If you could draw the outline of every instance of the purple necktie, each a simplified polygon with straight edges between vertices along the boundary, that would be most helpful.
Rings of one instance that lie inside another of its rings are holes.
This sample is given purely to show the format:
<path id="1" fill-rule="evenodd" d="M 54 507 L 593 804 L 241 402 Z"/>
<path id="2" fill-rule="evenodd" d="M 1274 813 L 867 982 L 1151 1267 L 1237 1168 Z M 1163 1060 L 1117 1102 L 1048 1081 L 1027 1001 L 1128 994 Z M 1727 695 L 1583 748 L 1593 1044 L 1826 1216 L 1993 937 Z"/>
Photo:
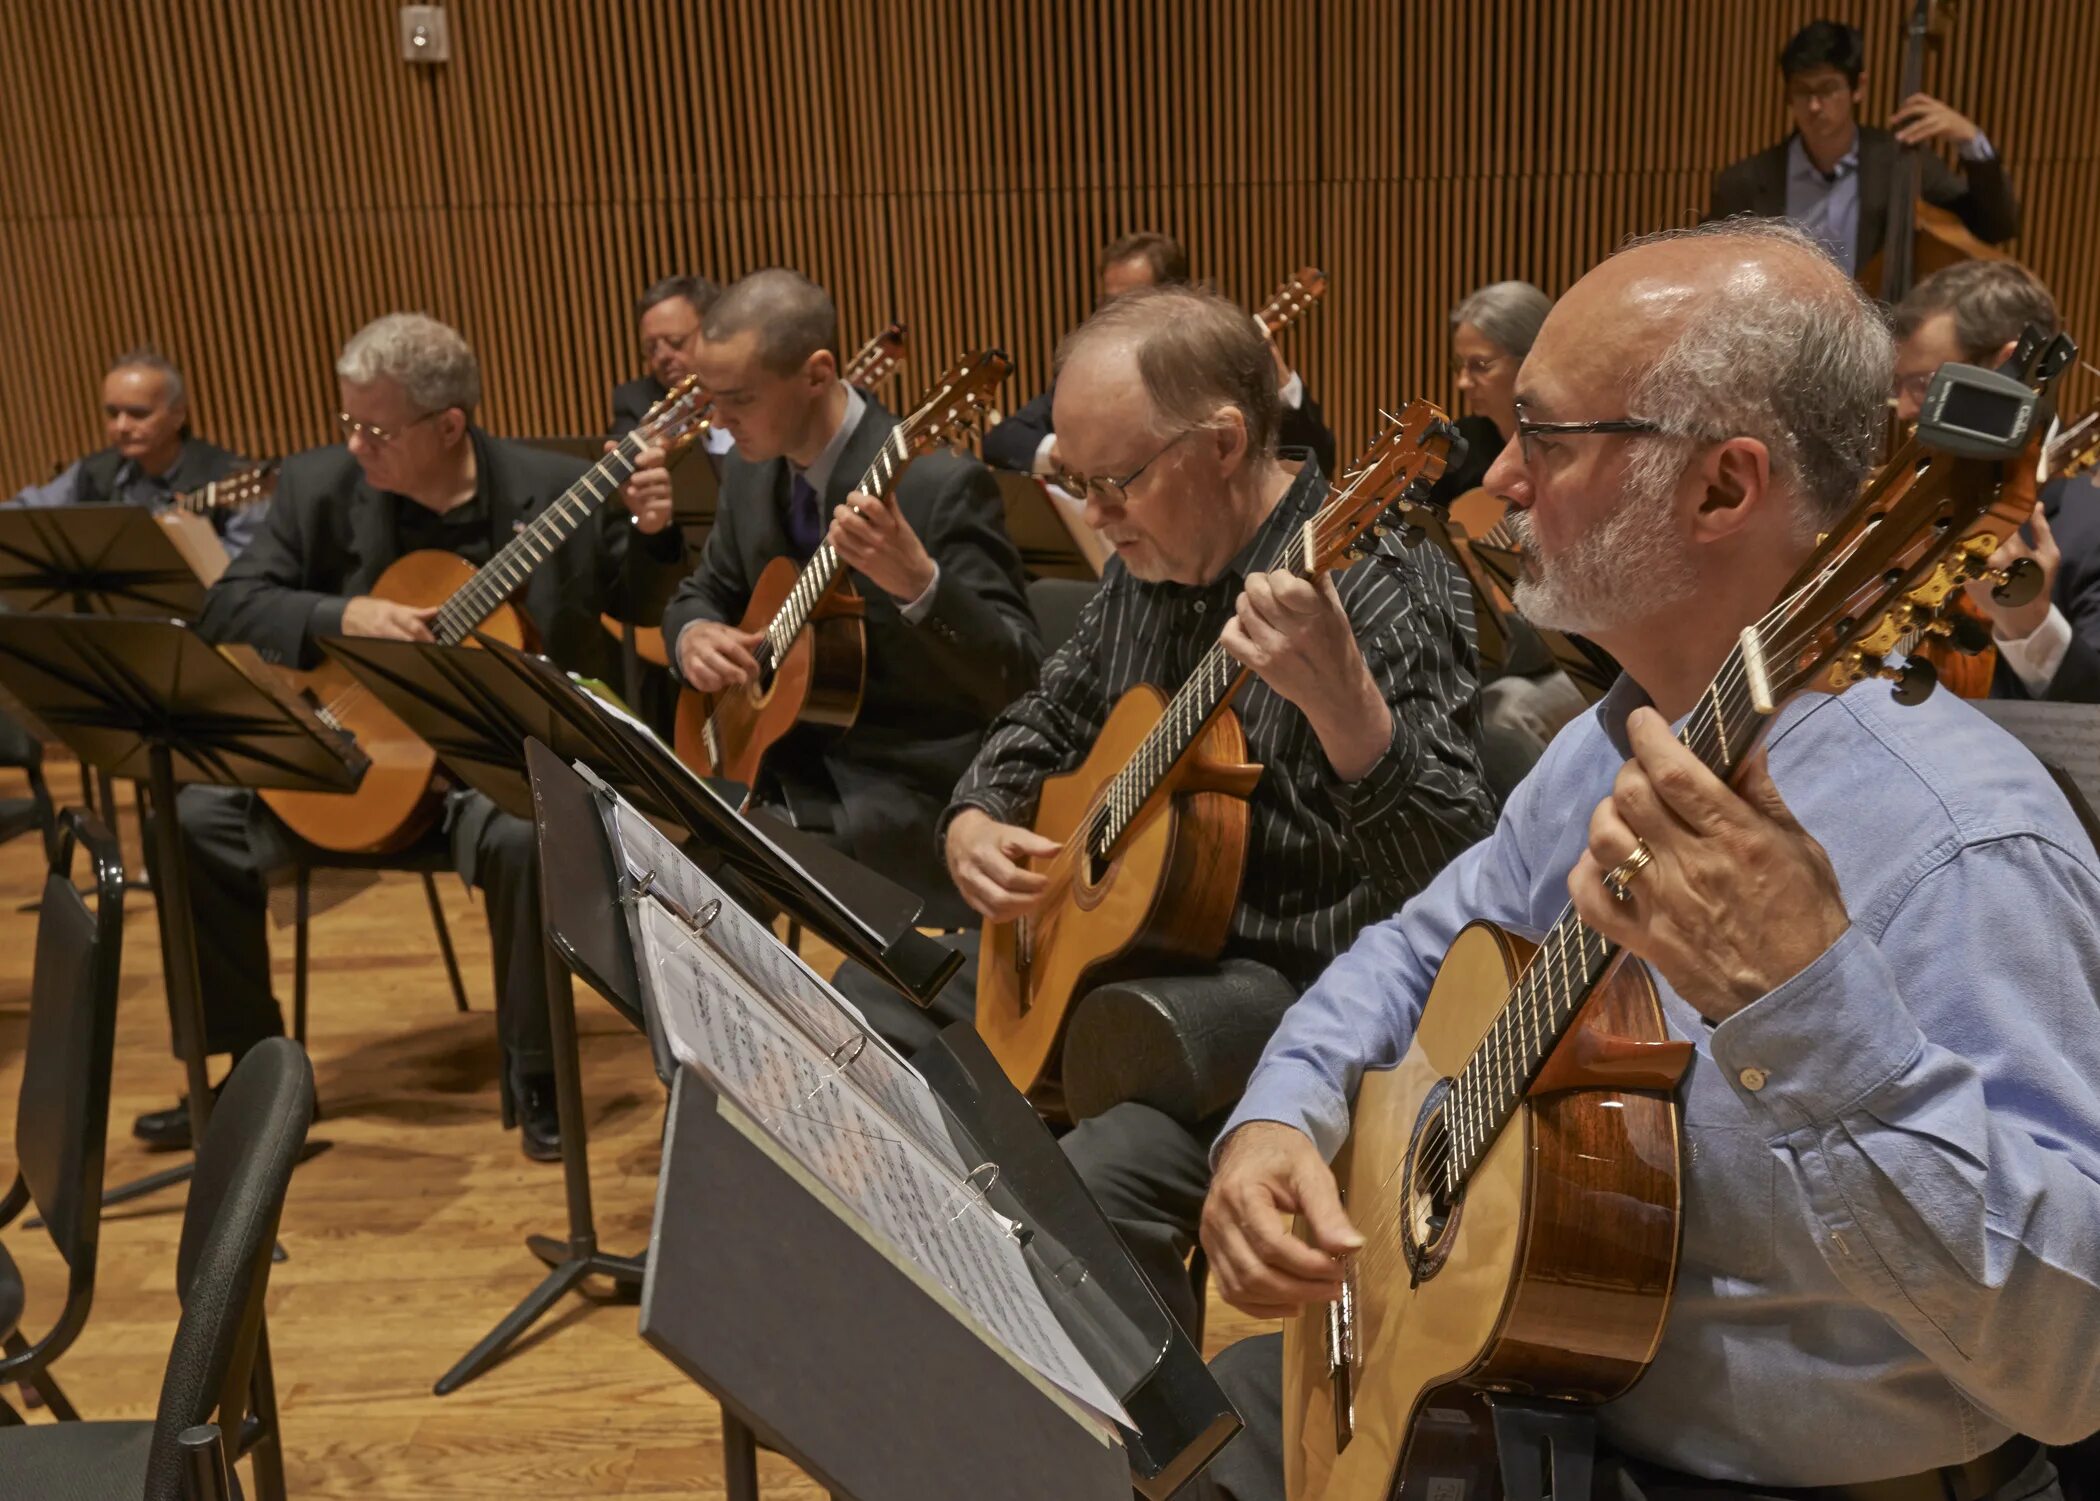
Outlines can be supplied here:
<path id="1" fill-rule="evenodd" d="M 796 474 L 792 480 L 787 519 L 787 532 L 790 544 L 800 559 L 806 561 L 817 549 L 824 531 L 819 514 L 818 496 L 804 474 Z"/>

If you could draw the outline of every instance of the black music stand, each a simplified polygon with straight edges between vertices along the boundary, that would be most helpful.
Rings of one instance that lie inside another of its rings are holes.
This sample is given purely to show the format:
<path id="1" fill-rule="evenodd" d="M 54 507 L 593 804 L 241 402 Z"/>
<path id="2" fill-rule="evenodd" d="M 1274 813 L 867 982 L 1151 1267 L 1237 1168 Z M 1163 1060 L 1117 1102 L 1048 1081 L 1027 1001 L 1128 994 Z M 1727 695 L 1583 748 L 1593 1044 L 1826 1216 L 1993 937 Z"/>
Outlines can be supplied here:
<path id="1" fill-rule="evenodd" d="M 1099 578 L 1112 549 L 1088 528 L 1079 513 L 1079 504 L 1060 494 L 1053 495 L 1042 480 L 1018 472 L 994 469 L 993 473 L 1002 495 L 1007 529 L 1020 553 L 1025 572 L 1034 577 L 1093 581 Z"/>
<path id="2" fill-rule="evenodd" d="M 87 765 L 147 783 L 156 815 L 153 821 L 160 879 L 155 885 L 175 1040 L 187 1071 L 192 1141 L 201 1145 L 211 1108 L 196 941 L 177 815 L 176 787 L 191 783 L 323 792 L 354 791 L 368 763 L 362 753 L 295 700 L 265 688 L 185 625 L 174 621 L 0 614 L 0 680 Z M 110 1191 L 104 1204 L 117 1204 L 190 1177 L 191 1163 Z"/>
<path id="3" fill-rule="evenodd" d="M 206 587 L 150 511 L 134 505 L 92 504 L 59 506 L 0 508 L 0 609 L 23 613 L 194 620 L 201 611 Z M 97 778 L 93 801 L 100 800 L 113 835 L 119 833 L 113 778 L 106 771 Z"/>
<path id="4" fill-rule="evenodd" d="M 733 1501 L 756 1501 L 748 1463 L 748 1434 L 758 1432 L 839 1498 L 867 1501 L 991 1493 L 1016 1499 L 1166 1497 L 1192 1476 L 1241 1425 L 1200 1356 L 1146 1283 L 1040 1120 L 967 1025 L 957 1024 L 912 1060 L 939 1096 L 965 1158 L 999 1165 L 990 1198 L 999 1212 L 1020 1222 L 1057 1286 L 1086 1301 L 1095 1316 L 1059 1319 L 1123 1402 L 1135 1427 L 1121 1429 L 1121 1453 L 1074 1420 L 811 1188 L 694 1069 L 675 1074 L 640 1332 L 723 1404 L 727 1490 Z M 937 1394 L 940 1421 L 927 1422 L 929 1393 Z"/>
<path id="5" fill-rule="evenodd" d="M 587 793 L 579 808 L 574 798 L 547 803 L 532 772 L 549 765 L 580 787 L 569 760 L 604 768 L 608 781 L 645 812 L 689 831 L 706 863 L 742 874 L 748 886 L 784 895 L 782 904 L 848 953 L 886 974 L 900 968 L 933 994 L 960 958 L 912 928 L 918 901 L 823 845 L 785 828 L 761 829 L 735 812 L 733 804 L 678 765 L 660 744 L 622 719 L 550 664 L 498 644 L 483 648 L 331 637 L 321 647 L 427 743 L 457 775 L 503 810 L 538 822 L 542 868 L 542 905 L 550 954 L 547 981 L 568 1220 L 566 1236 L 529 1236 L 526 1246 L 550 1271 L 523 1301 L 434 1384 L 445 1396 L 489 1368 L 553 1304 L 592 1274 L 632 1289 L 642 1280 L 641 1258 L 602 1251 L 595 1229 L 570 972 L 580 973 L 652 1042 L 664 1072 L 660 1035 L 651 1028 L 628 958 L 598 930 L 617 919 L 617 882 L 608 868 L 597 881 L 595 863 L 578 870 L 576 850 L 604 848 Z M 850 908 L 820 881 L 848 886 L 871 912 Z"/>

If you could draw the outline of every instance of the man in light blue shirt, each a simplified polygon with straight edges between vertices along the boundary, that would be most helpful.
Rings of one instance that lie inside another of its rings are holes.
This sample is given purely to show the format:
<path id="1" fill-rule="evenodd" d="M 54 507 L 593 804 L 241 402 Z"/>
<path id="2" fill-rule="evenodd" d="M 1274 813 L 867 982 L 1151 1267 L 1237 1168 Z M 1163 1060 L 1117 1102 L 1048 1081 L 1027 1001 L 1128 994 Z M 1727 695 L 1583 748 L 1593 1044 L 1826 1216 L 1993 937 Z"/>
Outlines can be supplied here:
<path id="1" fill-rule="evenodd" d="M 1900 102 L 1886 129 L 1855 123 L 1864 102 L 1864 41 L 1856 27 L 1822 19 L 1805 26 L 1788 41 L 1779 59 L 1792 131 L 1786 141 L 1724 167 L 1713 180 L 1708 218 L 1744 214 L 1786 216 L 1820 240 L 1845 271 L 1856 275 L 1879 255 L 1886 241 L 1895 171 L 1905 149 L 1952 145 L 1963 165 L 1957 173 L 1930 149 L 1917 151 L 1916 195 L 1957 215 L 1970 232 L 1989 244 L 2003 243 L 2019 232 L 2019 208 L 2003 164 L 1977 124 L 1932 95 L 1916 93 Z"/>
<path id="2" fill-rule="evenodd" d="M 102 410 L 109 447 L 71 463 L 45 484 L 28 486 L 0 505 L 39 507 L 108 503 L 132 504 L 157 512 L 166 509 L 176 495 L 226 478 L 245 466 L 246 460 L 191 433 L 185 386 L 179 369 L 159 351 L 144 346 L 127 352 L 111 364 L 102 382 Z M 267 500 L 214 514 L 212 519 L 229 556 L 236 555 L 259 531 L 267 513 Z"/>
<path id="3" fill-rule="evenodd" d="M 1598 1412 L 1606 1466 L 1598 1494 L 1634 1497 L 1893 1483 L 1876 1495 L 1974 1501 L 2057 1494 L 2047 1456 L 2025 1434 L 2068 1441 L 2100 1424 L 2100 859 L 2040 765 L 1967 706 L 1943 694 L 1903 709 L 1881 681 L 1786 705 L 1731 791 L 1673 738 L 1745 628 L 1764 615 L 1821 531 L 1848 509 L 1871 457 L 1892 354 L 1874 309 L 1801 231 L 1741 220 L 1633 246 L 1593 271 L 1556 306 L 1518 377 L 1518 433 L 1486 480 L 1511 503 L 1532 570 L 1515 601 L 1528 618 L 1597 639 L 1628 671 L 1604 703 L 1560 733 L 1497 827 L 1392 920 L 1368 930 L 1287 1015 L 1220 1140 L 1202 1235 L 1222 1294 L 1247 1311 L 1271 1317 L 1333 1296 L 1339 1258 L 1362 1244 L 1326 1163 L 1348 1134 L 1350 1101 L 1365 1070 L 1393 1066 L 1409 1046 L 1436 968 L 1463 923 L 1484 918 L 1536 937 L 1572 902 L 1585 924 L 1650 966 L 1671 1033 L 1696 1049 L 1683 1085 L 1683 1230 L 1675 1300 L 1646 1379 Z M 1220 1357 L 1221 1376 L 1249 1424 L 1191 1493 L 1239 1500 L 1282 1494 L 1276 1342 L 1254 1339 Z M 1616 902 L 1602 877 L 1648 852 Z"/>

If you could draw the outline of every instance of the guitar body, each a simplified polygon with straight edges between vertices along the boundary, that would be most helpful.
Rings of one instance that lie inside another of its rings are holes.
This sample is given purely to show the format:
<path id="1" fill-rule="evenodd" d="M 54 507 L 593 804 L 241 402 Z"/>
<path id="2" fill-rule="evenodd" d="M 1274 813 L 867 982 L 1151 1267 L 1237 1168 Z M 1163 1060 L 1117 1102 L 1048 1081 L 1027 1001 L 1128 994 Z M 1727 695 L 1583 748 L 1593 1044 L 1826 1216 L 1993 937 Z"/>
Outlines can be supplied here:
<path id="1" fill-rule="evenodd" d="M 1245 862 L 1250 819 L 1247 802 L 1260 768 L 1245 766 L 1246 742 L 1238 717 L 1228 709 L 1219 713 L 1133 819 L 1114 858 L 1096 870 L 1081 857 L 1068 884 L 1036 914 L 984 925 L 976 1010 L 976 1027 L 1014 1085 L 1054 1105 L 1056 1063 L 1066 1020 L 1075 1001 L 1090 986 L 1121 975 L 1185 968 L 1215 959 L 1227 939 Z M 1105 793 L 1162 716 L 1169 701 L 1158 689 L 1141 683 L 1118 699 L 1085 761 L 1074 771 L 1044 780 L 1034 831 L 1063 844 L 1100 806 Z"/>
<path id="2" fill-rule="evenodd" d="M 436 821 L 443 801 L 435 784 L 436 754 L 337 663 L 329 660 L 311 671 L 282 673 L 289 685 L 325 711 L 324 716 L 352 735 L 371 763 L 358 789 L 353 793 L 261 792 L 263 800 L 297 835 L 322 848 L 348 853 L 393 853 L 415 843 Z M 424 609 L 441 605 L 475 575 L 475 566 L 454 554 L 426 549 L 403 556 L 385 570 L 369 592 L 375 597 Z M 492 637 L 523 649 L 533 645 L 530 623 L 516 607 L 504 603 L 477 627 Z"/>
<path id="3" fill-rule="evenodd" d="M 1532 945 L 1487 923 L 1463 930 L 1441 966 L 1412 1046 L 1396 1069 L 1365 1074 L 1355 1103 L 1352 1136 L 1335 1164 L 1347 1207 L 1369 1243 L 1352 1260 L 1353 1356 L 1337 1380 L 1328 1304 L 1285 1321 L 1284 1420 L 1286 1491 L 1293 1501 L 1379 1501 L 1500 1494 L 1490 1423 L 1492 1392 L 1600 1403 L 1626 1391 L 1643 1371 L 1660 1338 L 1677 1265 L 1680 1158 L 1677 1103 L 1668 1089 L 1595 1086 L 1584 1061 L 1667 1040 L 1659 998 L 1646 968 L 1623 956 L 1603 977 L 1531 1092 L 1489 1149 L 1439 1231 L 1416 1184 L 1418 1157 L 1437 1155 L 1446 1090 L 1503 1010 Z"/>
<path id="4" fill-rule="evenodd" d="M 673 744 L 679 759 L 698 775 L 726 777 L 748 787 L 754 786 L 765 753 L 801 722 L 844 730 L 857 718 L 865 689 L 866 657 L 864 602 L 843 579 L 827 593 L 770 677 L 715 696 L 687 688 L 679 694 Z M 802 570 L 784 556 L 768 563 L 755 585 L 739 628 L 762 634 L 788 600 Z"/>

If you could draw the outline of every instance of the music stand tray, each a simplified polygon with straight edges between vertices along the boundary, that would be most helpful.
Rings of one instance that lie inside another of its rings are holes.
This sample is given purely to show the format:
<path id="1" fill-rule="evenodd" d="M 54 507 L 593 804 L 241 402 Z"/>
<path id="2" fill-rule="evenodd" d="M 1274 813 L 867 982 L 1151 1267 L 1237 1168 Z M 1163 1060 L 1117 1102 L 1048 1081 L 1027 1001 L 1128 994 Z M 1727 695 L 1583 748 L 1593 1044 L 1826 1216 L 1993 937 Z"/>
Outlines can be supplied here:
<path id="1" fill-rule="evenodd" d="M 155 883 L 177 1047 L 187 1070 L 193 1143 L 201 1143 L 212 1104 L 205 1063 L 201 982 L 176 800 L 176 786 L 189 783 L 325 792 L 354 791 L 368 762 L 351 741 L 322 724 L 300 701 L 268 684 L 258 663 L 253 678 L 183 623 L 164 620 L 0 614 L 0 681 L 82 760 L 99 771 L 145 781 L 158 813 L 153 822 L 160 879 Z M 150 1181 L 155 1188 L 187 1175 L 179 1169 Z M 145 515 L 131 507 L 99 508 Z"/>

